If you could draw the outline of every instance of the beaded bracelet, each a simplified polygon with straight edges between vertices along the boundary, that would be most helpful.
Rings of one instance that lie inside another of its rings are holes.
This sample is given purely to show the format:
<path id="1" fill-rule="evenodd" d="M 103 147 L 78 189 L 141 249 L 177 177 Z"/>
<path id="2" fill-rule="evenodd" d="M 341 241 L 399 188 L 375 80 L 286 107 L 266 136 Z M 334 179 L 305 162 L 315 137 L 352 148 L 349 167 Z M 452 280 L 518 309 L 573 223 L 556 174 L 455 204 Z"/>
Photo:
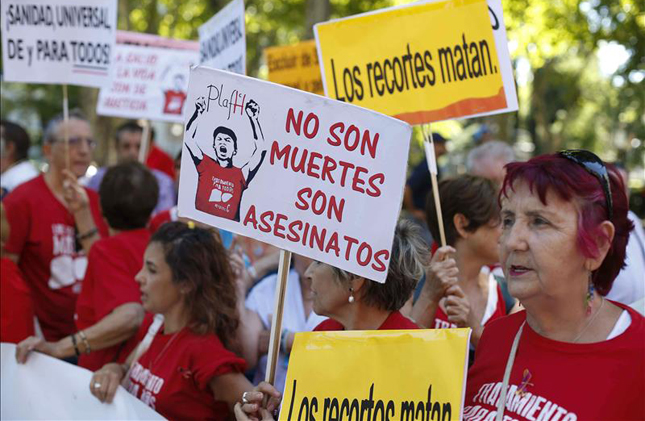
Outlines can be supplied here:
<path id="1" fill-rule="evenodd" d="M 77 340 L 74 333 L 73 335 L 72 333 L 71 338 L 74 350 L 76 357 L 78 357 L 80 356 L 80 352 L 78 348 Z"/>
<path id="2" fill-rule="evenodd" d="M 91 348 L 86 336 L 84 332 L 83 331 L 79 331 L 78 333 L 82 340 L 85 346 L 85 352 L 86 354 L 90 354 L 91 352 Z"/>

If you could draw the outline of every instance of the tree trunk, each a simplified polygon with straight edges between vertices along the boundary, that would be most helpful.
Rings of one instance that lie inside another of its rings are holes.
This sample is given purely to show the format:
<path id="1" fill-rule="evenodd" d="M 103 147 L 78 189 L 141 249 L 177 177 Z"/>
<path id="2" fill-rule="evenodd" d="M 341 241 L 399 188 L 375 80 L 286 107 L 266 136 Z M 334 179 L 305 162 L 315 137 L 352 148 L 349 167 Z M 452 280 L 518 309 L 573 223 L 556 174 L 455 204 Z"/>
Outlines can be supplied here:
<path id="1" fill-rule="evenodd" d="M 306 38 L 310 39 L 314 38 L 313 27 L 316 23 L 323 22 L 330 19 L 331 11 L 331 7 L 330 0 L 306 0 Z"/>

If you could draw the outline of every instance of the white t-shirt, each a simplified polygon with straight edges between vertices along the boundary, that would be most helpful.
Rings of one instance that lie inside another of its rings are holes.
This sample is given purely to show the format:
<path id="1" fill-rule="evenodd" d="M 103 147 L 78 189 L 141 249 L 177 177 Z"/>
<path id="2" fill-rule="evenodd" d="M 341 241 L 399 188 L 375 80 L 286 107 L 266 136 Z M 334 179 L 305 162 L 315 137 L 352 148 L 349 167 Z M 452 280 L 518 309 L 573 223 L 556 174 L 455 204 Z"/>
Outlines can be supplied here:
<path id="1" fill-rule="evenodd" d="M 631 210 L 628 214 L 629 219 L 634 223 L 635 228 L 630 234 L 626 251 L 626 265 L 620 272 L 615 280 L 611 289 L 606 298 L 629 305 L 639 300 L 645 296 L 645 233 L 641 221 Z"/>
<path id="2" fill-rule="evenodd" d="M 312 311 L 307 319 L 305 315 L 300 282 L 298 273 L 292 269 L 289 273 L 285 298 L 282 327 L 292 332 L 303 332 L 310 331 L 327 318 L 318 315 Z M 277 276 L 274 274 L 263 279 L 252 289 L 245 302 L 247 308 L 256 312 L 259 316 L 265 328 L 269 329 L 270 321 L 269 316 L 273 314 L 274 308 L 274 301 Z M 281 354 L 279 360 L 276 371 L 275 388 L 283 393 L 286 380 L 288 357 Z M 264 355 L 259 359 L 254 379 L 254 384 L 264 381 L 268 356 Z"/>
<path id="3" fill-rule="evenodd" d="M 2 196 L 3 196 L 15 189 L 19 185 L 34 178 L 39 175 L 38 171 L 30 162 L 25 160 L 11 167 L 1 174 L 0 179 L 0 186 L 2 190 Z"/>

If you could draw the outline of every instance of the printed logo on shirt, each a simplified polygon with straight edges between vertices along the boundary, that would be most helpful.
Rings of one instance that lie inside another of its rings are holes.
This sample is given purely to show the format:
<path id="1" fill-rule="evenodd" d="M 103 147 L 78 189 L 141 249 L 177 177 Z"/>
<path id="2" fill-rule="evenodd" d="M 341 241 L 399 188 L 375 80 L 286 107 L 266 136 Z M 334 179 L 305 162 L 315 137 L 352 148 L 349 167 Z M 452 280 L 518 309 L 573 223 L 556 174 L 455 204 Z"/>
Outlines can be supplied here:
<path id="1" fill-rule="evenodd" d="M 81 286 L 81 282 L 84 277 L 87 266 L 87 259 L 85 255 L 79 255 L 76 251 L 75 232 L 74 228 L 65 224 L 52 224 L 52 230 L 53 258 L 50 263 L 50 277 L 48 284 L 50 289 L 55 290 L 71 286 L 73 285 L 73 293 L 80 293 Z"/>
<path id="2" fill-rule="evenodd" d="M 457 328 L 457 325 L 440 319 L 439 318 L 435 318 L 435 324 L 434 328 L 436 329 L 440 329 Z"/>
<path id="3" fill-rule="evenodd" d="M 503 420 L 508 421 L 520 418 L 532 421 L 576 421 L 578 418 L 577 414 L 570 411 L 543 397 L 527 392 L 523 382 L 521 386 L 509 385 L 506 398 L 505 413 Z M 475 421 L 490 421 L 495 420 L 497 406 L 501 397 L 502 382 L 483 384 L 473 399 L 473 405 L 464 407 L 464 420 Z"/>
<path id="4" fill-rule="evenodd" d="M 147 369 L 137 362 L 130 373 L 130 378 L 131 382 L 128 387 L 128 391 L 147 405 L 155 410 L 156 400 L 156 396 L 164 385 L 164 379 L 153 374 Z M 139 389 L 143 386 L 143 390 Z"/>

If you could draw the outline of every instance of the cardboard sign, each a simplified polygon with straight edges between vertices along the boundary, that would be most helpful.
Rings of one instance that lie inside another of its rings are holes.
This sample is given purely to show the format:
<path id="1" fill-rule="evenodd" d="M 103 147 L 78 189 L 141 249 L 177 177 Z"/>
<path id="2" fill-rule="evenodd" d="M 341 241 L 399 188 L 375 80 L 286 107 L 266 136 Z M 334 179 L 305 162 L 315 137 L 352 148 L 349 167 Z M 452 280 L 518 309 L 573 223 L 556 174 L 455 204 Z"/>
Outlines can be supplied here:
<path id="1" fill-rule="evenodd" d="M 276 246 L 341 268 L 376 281 L 385 282 L 395 227 L 400 209 L 405 179 L 411 127 L 405 123 L 371 111 L 279 85 L 200 66 L 191 70 L 179 192 L 179 215 L 265 242 Z"/>
<path id="2" fill-rule="evenodd" d="M 311 40 L 288 46 L 274 47 L 265 48 L 265 56 L 268 69 L 268 80 L 280 84 L 324 96 L 324 92 L 316 48 L 315 40 Z"/>
<path id="3" fill-rule="evenodd" d="M 399 7 L 319 24 L 315 28 L 326 96 L 376 110 L 414 124 L 419 124 L 505 109 L 507 104 L 495 40 L 491 26 L 486 0 L 450 0 Z"/>
<path id="4" fill-rule="evenodd" d="M 461 420 L 465 390 L 470 329 L 436 329 L 438 330 L 359 331 L 297 333 L 290 356 L 285 390 L 280 419 L 290 421 L 315 419 L 319 421 L 338 420 L 352 421 L 367 420 Z"/>
<path id="5" fill-rule="evenodd" d="M 221 69 L 240 74 L 246 74 L 246 48 L 245 25 L 245 12 L 243 0 L 233 0 L 204 24 L 198 28 L 200 48 L 200 64 L 217 69 Z"/>
<path id="6" fill-rule="evenodd" d="M 3 80 L 9 82 L 43 83 L 48 84 L 68 84 L 95 87 L 99 87 L 109 81 L 109 70 L 116 34 L 117 0 L 3 0 L 1 4 Z"/>
<path id="7" fill-rule="evenodd" d="M 17 364 L 15 357 L 15 344 L 1 343 L 1 357 L 0 418 L 4 420 L 46 419 L 55 420 L 163 420 L 164 418 L 138 399 L 128 393 L 123 387 L 119 387 L 111 404 L 104 404 L 91 394 L 89 386 L 92 375 L 90 371 L 40 353 L 32 352 L 26 364 Z"/>
<path id="8" fill-rule="evenodd" d="M 184 119 L 183 111 L 187 93 L 190 66 L 197 64 L 199 56 L 195 43 L 183 44 L 191 49 L 170 48 L 178 45 L 168 41 L 139 39 L 133 36 L 120 36 L 132 42 L 153 42 L 157 47 L 117 44 L 115 52 L 110 85 L 101 89 L 97 105 L 97 114 L 102 115 L 127 118 L 143 118 L 153 120 L 183 123 Z"/>

